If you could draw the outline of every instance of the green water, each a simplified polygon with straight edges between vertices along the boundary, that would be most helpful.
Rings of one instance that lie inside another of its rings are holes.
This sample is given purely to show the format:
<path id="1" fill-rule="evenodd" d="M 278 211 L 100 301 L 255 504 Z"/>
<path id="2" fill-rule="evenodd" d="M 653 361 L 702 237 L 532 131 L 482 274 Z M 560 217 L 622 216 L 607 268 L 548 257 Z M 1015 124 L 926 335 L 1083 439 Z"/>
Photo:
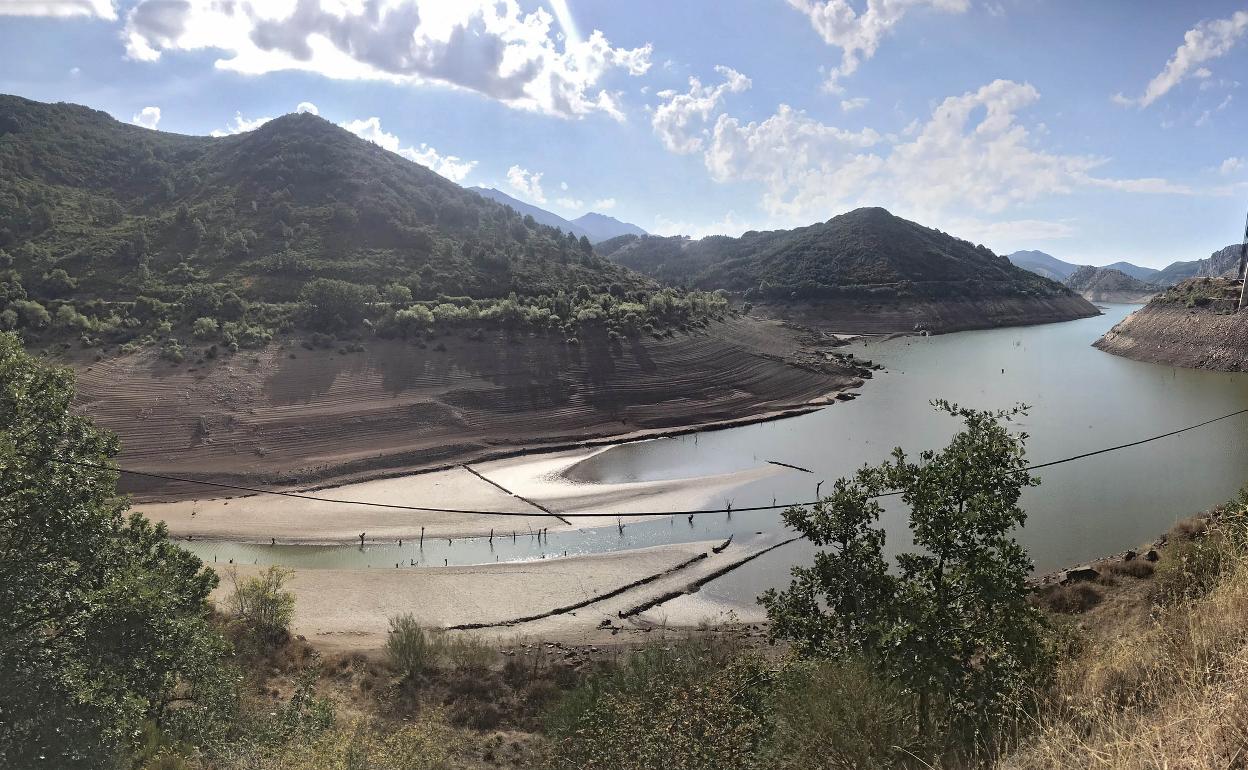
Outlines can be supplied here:
<path id="1" fill-rule="evenodd" d="M 887 367 L 863 388 L 860 399 L 799 417 L 725 430 L 616 446 L 577 469 L 580 478 L 607 483 L 699 476 L 749 468 L 773 460 L 808 468 L 813 474 L 789 471 L 742 486 L 729 495 L 734 507 L 813 498 L 817 481 L 829 482 L 867 463 L 880 462 L 895 445 L 914 452 L 943 445 L 957 425 L 929 408 L 931 398 L 944 398 L 977 408 L 1004 408 L 1023 401 L 1033 408 L 1021 425 L 1031 436 L 1028 455 L 1036 464 L 1150 436 L 1248 407 L 1248 374 L 1210 373 L 1134 362 L 1094 350 L 1090 344 L 1135 307 L 1109 305 L 1104 316 L 1065 323 L 896 340 L 854 346 L 853 351 Z M 1019 536 L 1042 571 L 1124 549 L 1155 538 L 1176 519 L 1223 501 L 1248 480 L 1248 418 L 1240 417 L 1170 439 L 1042 471 L 1043 484 L 1023 498 L 1030 518 Z M 540 541 L 521 532 L 516 539 L 442 541 L 366 547 L 276 547 L 220 543 L 189 544 L 206 560 L 316 567 L 416 568 L 583 554 L 781 529 L 777 511 L 683 519 L 666 517 L 618 530 L 614 525 L 550 536 Z M 790 564 L 809 560 L 808 546 L 800 543 L 779 550 L 705 587 L 708 596 L 748 603 L 761 589 L 785 582 Z M 884 516 L 891 551 L 908 546 L 902 511 L 893 506 Z M 711 508 L 727 502 L 722 496 L 704 501 Z"/>

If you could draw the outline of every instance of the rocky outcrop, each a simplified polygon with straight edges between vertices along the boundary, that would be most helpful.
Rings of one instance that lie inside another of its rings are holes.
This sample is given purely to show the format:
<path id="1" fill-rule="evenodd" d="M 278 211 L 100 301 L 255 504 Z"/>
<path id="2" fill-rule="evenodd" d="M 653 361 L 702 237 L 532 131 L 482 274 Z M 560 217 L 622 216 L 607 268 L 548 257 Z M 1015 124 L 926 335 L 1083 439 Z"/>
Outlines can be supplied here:
<path id="1" fill-rule="evenodd" d="M 1079 268 L 1065 280 L 1065 284 L 1091 302 L 1138 304 L 1145 304 L 1157 293 L 1157 289 L 1117 269 L 1102 267 L 1084 266 Z"/>
<path id="2" fill-rule="evenodd" d="M 913 299 L 904 301 L 888 298 L 873 301 L 854 299 L 823 300 L 816 302 L 765 303 L 753 307 L 752 314 L 786 321 L 834 333 L 861 334 L 885 334 L 915 332 L 946 333 L 978 329 L 1045 324 L 1095 316 L 1100 312 L 1080 295 L 1072 294 L 1047 297 L 1006 297 L 975 299 L 954 299 L 937 301 Z"/>
<path id="3" fill-rule="evenodd" d="M 1094 344 L 1097 349 L 1136 360 L 1190 368 L 1233 372 L 1248 371 L 1248 310 L 1236 312 L 1241 283 L 1230 279 L 1199 278 L 1187 281 L 1157 297 L 1114 327 Z"/>

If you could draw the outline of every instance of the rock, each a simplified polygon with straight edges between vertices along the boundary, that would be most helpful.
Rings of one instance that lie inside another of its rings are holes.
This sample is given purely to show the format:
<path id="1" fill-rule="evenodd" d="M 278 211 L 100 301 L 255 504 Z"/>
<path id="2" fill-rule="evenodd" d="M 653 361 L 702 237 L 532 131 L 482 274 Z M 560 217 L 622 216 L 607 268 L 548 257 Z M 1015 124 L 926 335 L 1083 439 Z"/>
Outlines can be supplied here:
<path id="1" fill-rule="evenodd" d="M 1123 553 L 1122 558 L 1122 562 L 1131 561 L 1135 559 L 1138 555 L 1136 551 L 1130 549 Z"/>
<path id="2" fill-rule="evenodd" d="M 1099 577 L 1100 573 L 1097 569 L 1088 566 L 1067 570 L 1060 582 L 1062 585 L 1066 585 L 1094 580 Z"/>
<path id="3" fill-rule="evenodd" d="M 1150 549 L 1145 552 L 1143 556 L 1144 560 L 1151 562 L 1155 562 L 1159 560 L 1159 555 L 1156 549 Z"/>

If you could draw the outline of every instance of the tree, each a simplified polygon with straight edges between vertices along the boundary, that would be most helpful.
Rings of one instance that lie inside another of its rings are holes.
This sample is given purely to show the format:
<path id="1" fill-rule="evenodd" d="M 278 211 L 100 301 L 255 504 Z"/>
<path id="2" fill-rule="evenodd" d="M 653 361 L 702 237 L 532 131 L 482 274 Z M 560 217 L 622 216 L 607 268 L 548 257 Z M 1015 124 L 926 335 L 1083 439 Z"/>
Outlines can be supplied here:
<path id="1" fill-rule="evenodd" d="M 136 739 L 144 720 L 163 721 L 176 687 L 182 682 L 192 691 L 205 672 L 218 670 L 226 643 L 209 628 L 207 598 L 217 579 L 197 558 L 170 542 L 163 525 L 153 525 L 137 514 L 126 517 L 127 502 L 115 492 L 118 475 L 109 462 L 119 449 L 117 439 L 70 410 L 75 391 L 70 370 L 45 367 L 24 352 L 14 334 L 0 334 L 0 683 L 0 754 L 11 767 L 108 768 Z"/>
<path id="2" fill-rule="evenodd" d="M 248 637 L 262 647 L 281 642 L 287 637 L 295 606 L 295 596 L 283 588 L 294 572 L 279 566 L 270 566 L 253 577 L 240 581 L 235 569 L 230 575 L 234 588 L 229 600 L 229 611 L 241 624 Z"/>
<path id="3" fill-rule="evenodd" d="M 1025 434 L 1011 434 L 1005 425 L 1026 408 L 995 412 L 971 410 L 939 400 L 933 406 L 963 421 L 964 427 L 943 451 L 923 451 L 915 463 L 898 447 L 889 462 L 837 482 L 831 495 L 810 509 L 799 507 L 786 510 L 784 520 L 820 547 L 813 566 L 793 568 L 794 580 L 787 591 L 768 591 L 759 601 L 766 606 L 775 634 L 793 639 L 800 651 L 814 657 L 845 658 L 862 655 L 913 692 L 919 728 L 927 735 L 938 729 L 959 736 L 959 745 L 984 747 L 991 739 L 991 726 L 1018 715 L 1028 693 L 1048 671 L 1043 616 L 1028 604 L 1026 581 L 1033 564 L 1011 533 L 1026 520 L 1018 501 L 1024 488 L 1040 483 L 1025 470 Z M 895 491 L 909 511 L 909 525 L 917 551 L 900 554 L 890 571 L 883 555 L 884 531 L 876 526 L 883 508 L 876 501 L 884 491 Z"/>
<path id="4" fill-rule="evenodd" d="M 348 329 L 356 326 L 363 320 L 369 303 L 376 300 L 376 292 L 373 288 L 335 279 L 318 278 L 305 285 L 300 296 L 305 306 L 308 323 L 313 327 L 328 330 Z"/>

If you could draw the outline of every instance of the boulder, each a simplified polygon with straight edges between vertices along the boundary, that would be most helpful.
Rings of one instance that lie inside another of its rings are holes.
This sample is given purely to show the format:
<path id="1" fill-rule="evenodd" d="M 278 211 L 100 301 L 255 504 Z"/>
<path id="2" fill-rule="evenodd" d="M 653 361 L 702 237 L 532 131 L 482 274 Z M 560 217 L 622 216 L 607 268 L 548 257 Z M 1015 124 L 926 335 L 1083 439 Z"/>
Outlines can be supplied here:
<path id="1" fill-rule="evenodd" d="M 1063 585 L 1069 585 L 1074 583 L 1091 581 L 1099 578 L 1100 572 L 1094 568 L 1089 566 L 1083 566 L 1074 568 L 1066 571 L 1063 576 L 1060 582 Z"/>

